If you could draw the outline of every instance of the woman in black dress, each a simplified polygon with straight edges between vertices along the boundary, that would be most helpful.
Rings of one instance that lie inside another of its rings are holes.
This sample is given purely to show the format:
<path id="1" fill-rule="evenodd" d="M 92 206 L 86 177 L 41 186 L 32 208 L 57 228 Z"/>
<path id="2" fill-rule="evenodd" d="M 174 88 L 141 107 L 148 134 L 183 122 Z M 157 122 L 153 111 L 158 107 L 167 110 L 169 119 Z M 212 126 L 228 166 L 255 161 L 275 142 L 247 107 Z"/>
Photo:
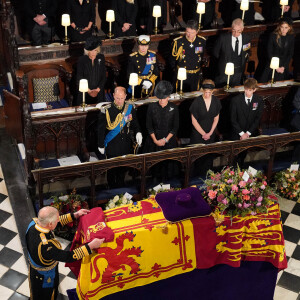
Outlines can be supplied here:
<path id="1" fill-rule="evenodd" d="M 79 86 L 79 81 L 82 79 L 87 79 L 89 89 L 85 97 L 86 104 L 94 104 L 99 103 L 104 101 L 104 87 L 106 80 L 105 59 L 103 54 L 100 54 L 101 39 L 91 36 L 93 37 L 88 38 L 85 44 L 85 55 L 79 58 L 77 68 L 77 86 Z M 79 93 L 78 100 L 79 106 L 82 102 L 82 93 Z"/>
<path id="2" fill-rule="evenodd" d="M 277 27 L 270 37 L 268 41 L 267 51 L 268 59 L 268 63 L 266 66 L 262 76 L 259 82 L 266 82 L 271 79 L 272 75 L 272 69 L 270 69 L 270 62 L 272 57 L 279 57 L 279 68 L 275 70 L 274 80 L 276 81 L 285 80 L 290 78 L 289 73 L 289 65 L 294 53 L 294 44 L 295 38 L 293 34 L 292 20 L 288 18 L 283 18 L 279 23 Z"/>
<path id="3" fill-rule="evenodd" d="M 177 147 L 176 135 L 179 127 L 179 115 L 177 106 L 172 103 L 169 103 L 169 98 L 173 88 L 171 83 L 167 81 L 160 81 L 155 88 L 154 95 L 159 99 L 158 102 L 152 103 L 148 106 L 146 124 L 149 135 L 146 140 L 144 148 L 144 152 L 154 152 L 173 148 Z M 166 161 L 156 165 L 154 169 L 154 175 L 161 180 L 167 179 L 174 175 L 174 170 L 176 167 L 174 163 Z"/>
<path id="4" fill-rule="evenodd" d="M 215 131 L 219 120 L 219 115 L 221 108 L 221 104 L 219 99 L 213 95 L 213 91 L 215 87 L 214 81 L 210 80 L 204 80 L 202 86 L 203 94 L 195 99 L 192 104 L 190 108 L 191 117 L 193 126 L 191 136 L 191 144 L 195 144 L 199 143 L 206 144 L 214 143 L 216 135 Z M 197 160 L 195 165 L 197 174 L 205 174 L 212 165 L 212 158 L 207 156 L 204 157 Z"/>
<path id="5" fill-rule="evenodd" d="M 71 42 L 87 41 L 85 40 L 92 35 L 92 26 L 95 22 L 95 5 L 94 1 L 90 0 L 68 0 L 67 7 L 67 12 L 70 16 L 71 25 L 70 28 L 70 32 Z"/>
<path id="6" fill-rule="evenodd" d="M 203 85 L 202 83 L 203 94 L 195 99 L 192 104 L 190 108 L 191 117 L 193 126 L 192 130 L 191 139 L 191 144 L 201 143 L 205 144 L 209 144 L 215 142 L 215 130 L 219 120 L 219 115 L 221 108 L 220 100 L 212 94 L 215 86 L 213 80 L 204 80 Z"/>
<path id="7" fill-rule="evenodd" d="M 128 36 L 135 36 L 136 34 L 136 20 L 138 8 L 137 0 L 112 0 L 112 9 L 114 10 L 115 14 L 115 21 L 113 25 L 113 26 L 115 37 Z"/>

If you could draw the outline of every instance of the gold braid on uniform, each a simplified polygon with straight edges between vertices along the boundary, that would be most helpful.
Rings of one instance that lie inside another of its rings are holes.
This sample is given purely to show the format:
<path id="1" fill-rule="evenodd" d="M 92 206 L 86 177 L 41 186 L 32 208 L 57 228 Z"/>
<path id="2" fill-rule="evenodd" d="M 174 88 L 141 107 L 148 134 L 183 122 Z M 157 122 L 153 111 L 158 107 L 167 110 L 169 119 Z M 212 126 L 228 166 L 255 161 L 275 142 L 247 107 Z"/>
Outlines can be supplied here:
<path id="1" fill-rule="evenodd" d="M 42 257 L 41 248 L 41 247 L 43 243 L 41 242 L 38 247 L 38 256 L 42 264 L 46 266 L 51 266 L 51 268 L 54 263 L 55 265 L 55 261 L 51 259 L 52 260 L 47 260 Z"/>
<path id="2" fill-rule="evenodd" d="M 112 130 L 117 127 L 119 123 L 123 120 L 123 116 L 124 116 L 128 108 L 128 104 L 126 104 L 124 109 L 123 112 L 124 113 L 119 113 L 115 119 L 116 120 L 112 123 L 110 119 L 110 116 L 108 110 L 106 110 L 106 114 L 107 126 L 106 128 L 109 130 Z"/>
<path id="3" fill-rule="evenodd" d="M 73 221 L 72 217 L 70 213 L 66 214 L 65 214 L 61 216 L 59 216 L 59 221 L 62 226 L 63 226 L 71 222 L 73 222 Z"/>
<path id="4" fill-rule="evenodd" d="M 88 256 L 89 254 L 88 250 L 87 250 L 86 246 L 81 246 L 83 247 L 80 247 L 74 250 L 73 251 L 74 255 L 73 253 L 73 258 L 77 260 L 82 259 L 84 257 Z"/>
<path id="5" fill-rule="evenodd" d="M 181 45 L 178 50 L 177 48 L 178 46 L 177 44 L 177 40 L 178 38 L 174 40 L 174 45 L 172 51 L 172 57 L 173 55 L 176 59 L 176 60 L 180 59 L 181 60 L 182 58 L 183 52 L 183 48 Z"/>

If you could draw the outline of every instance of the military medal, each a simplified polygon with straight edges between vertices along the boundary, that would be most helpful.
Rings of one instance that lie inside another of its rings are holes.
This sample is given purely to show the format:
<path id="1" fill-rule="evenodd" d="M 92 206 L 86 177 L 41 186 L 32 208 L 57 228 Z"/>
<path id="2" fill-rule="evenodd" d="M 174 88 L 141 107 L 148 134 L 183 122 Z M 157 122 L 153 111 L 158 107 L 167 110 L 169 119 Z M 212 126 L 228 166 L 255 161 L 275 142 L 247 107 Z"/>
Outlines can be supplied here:
<path id="1" fill-rule="evenodd" d="M 190 46 L 192 49 L 194 47 L 193 43 L 191 43 Z"/>

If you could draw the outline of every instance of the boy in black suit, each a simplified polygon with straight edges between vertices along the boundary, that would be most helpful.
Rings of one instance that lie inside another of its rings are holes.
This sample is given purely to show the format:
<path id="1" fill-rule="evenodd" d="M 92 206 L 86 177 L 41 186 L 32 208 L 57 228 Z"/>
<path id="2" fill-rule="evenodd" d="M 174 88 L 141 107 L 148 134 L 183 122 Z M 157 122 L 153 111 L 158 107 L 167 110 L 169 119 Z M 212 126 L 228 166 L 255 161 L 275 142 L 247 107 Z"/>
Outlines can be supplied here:
<path id="1" fill-rule="evenodd" d="M 262 115 L 264 106 L 262 98 L 259 96 L 254 94 L 257 86 L 257 82 L 254 78 L 250 78 L 245 81 L 244 86 L 245 93 L 237 95 L 231 100 L 230 113 L 230 117 L 232 128 L 232 140 L 242 140 L 247 139 L 251 136 L 258 136 L 258 131 L 259 123 Z M 238 157 L 238 162 L 241 167 L 242 166 L 247 152 L 243 151 Z"/>
<path id="2" fill-rule="evenodd" d="M 251 136 L 256 136 L 258 133 L 258 128 L 260 120 L 262 115 L 263 109 L 263 101 L 261 97 L 255 94 L 257 82 L 254 78 L 250 78 L 245 81 L 244 85 L 245 93 L 238 95 L 231 100 L 231 104 L 230 111 L 231 115 L 232 133 L 232 140 L 241 140 L 249 138 Z"/>
<path id="3" fill-rule="evenodd" d="M 220 36 L 217 40 L 214 47 L 213 51 L 213 55 L 217 60 L 217 72 L 216 76 L 215 81 L 217 87 L 221 87 L 225 85 L 227 80 L 227 76 L 225 73 L 225 67 L 228 62 L 234 63 L 234 75 L 230 77 L 230 85 L 232 86 L 241 85 L 242 79 L 244 73 L 246 62 L 248 58 L 251 45 L 248 35 L 242 34 L 244 27 L 243 21 L 239 18 L 232 21 L 232 28 L 231 32 L 226 33 Z"/>

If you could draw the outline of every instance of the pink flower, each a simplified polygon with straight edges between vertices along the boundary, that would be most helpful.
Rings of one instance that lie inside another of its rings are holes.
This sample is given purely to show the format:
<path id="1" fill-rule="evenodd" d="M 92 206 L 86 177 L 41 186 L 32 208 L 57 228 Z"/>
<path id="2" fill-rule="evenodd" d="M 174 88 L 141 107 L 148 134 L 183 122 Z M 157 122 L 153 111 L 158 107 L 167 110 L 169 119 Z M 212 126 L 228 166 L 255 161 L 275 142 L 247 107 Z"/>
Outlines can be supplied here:
<path id="1" fill-rule="evenodd" d="M 247 208 L 251 205 L 244 202 L 243 205 L 244 208 Z"/>
<path id="2" fill-rule="evenodd" d="M 230 171 L 230 175 L 234 175 L 234 171 Z"/>
<path id="3" fill-rule="evenodd" d="M 267 182 L 265 181 L 262 183 L 266 186 L 267 186 Z"/>
<path id="4" fill-rule="evenodd" d="M 263 199 L 261 195 L 260 197 L 258 197 L 257 201 L 260 202 L 262 202 Z"/>
<path id="5" fill-rule="evenodd" d="M 256 215 L 257 213 L 253 211 L 251 211 L 251 215 Z"/>
<path id="6" fill-rule="evenodd" d="M 241 208 L 242 206 L 242 204 L 240 203 L 238 203 L 238 207 Z"/>
<path id="7" fill-rule="evenodd" d="M 225 206 L 226 205 L 228 204 L 228 200 L 226 198 L 222 200 L 222 202 Z"/>
<path id="8" fill-rule="evenodd" d="M 217 191 L 209 190 L 209 191 L 208 195 L 210 199 L 214 199 L 216 197 L 217 193 Z"/>
<path id="9" fill-rule="evenodd" d="M 220 202 L 226 197 L 222 194 L 221 194 L 217 197 L 217 201 Z"/>
<path id="10" fill-rule="evenodd" d="M 257 206 L 261 206 L 261 202 L 259 202 L 255 205 Z"/>
<path id="11" fill-rule="evenodd" d="M 237 192 L 238 190 L 237 184 L 236 186 L 235 184 L 231 186 L 233 187 L 231 188 L 233 192 L 234 191 Z"/>
<path id="12" fill-rule="evenodd" d="M 263 191 L 265 189 L 265 185 L 261 185 L 260 189 L 261 188 Z"/>
<path id="13" fill-rule="evenodd" d="M 244 181 L 240 181 L 239 184 L 240 187 L 245 187 L 246 186 L 246 182 Z"/>
<path id="14" fill-rule="evenodd" d="M 251 192 L 246 189 L 243 189 L 242 192 L 243 195 L 246 195 L 250 193 Z"/>
<path id="15" fill-rule="evenodd" d="M 233 180 L 232 179 L 228 179 L 227 182 L 229 184 L 233 182 Z"/>

